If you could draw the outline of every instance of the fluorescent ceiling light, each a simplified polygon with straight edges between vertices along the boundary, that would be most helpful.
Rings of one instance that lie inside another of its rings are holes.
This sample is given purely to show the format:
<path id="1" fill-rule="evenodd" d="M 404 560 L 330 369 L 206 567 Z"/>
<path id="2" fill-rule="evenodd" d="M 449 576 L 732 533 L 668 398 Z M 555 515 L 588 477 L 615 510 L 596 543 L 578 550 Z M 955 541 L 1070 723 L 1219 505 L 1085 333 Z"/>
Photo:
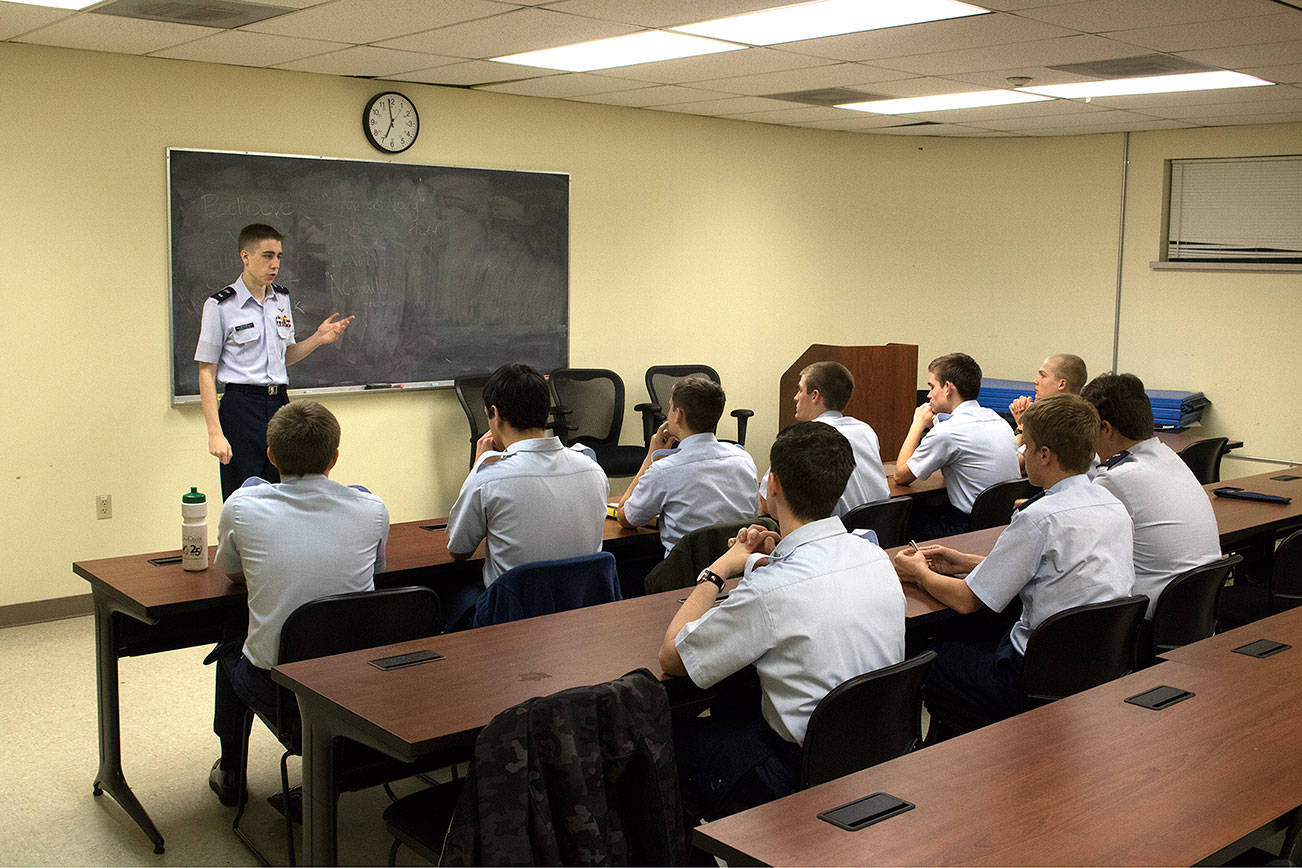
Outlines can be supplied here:
<path id="1" fill-rule="evenodd" d="M 755 45 L 767 45 L 988 13 L 987 9 L 954 0 L 818 0 L 670 28 L 678 31 Z"/>
<path id="2" fill-rule="evenodd" d="M 746 46 L 681 34 L 655 30 L 651 30 L 570 45 L 491 58 L 498 62 L 580 72 L 738 50 Z"/>
<path id="3" fill-rule="evenodd" d="M 100 0 L 17 0 L 17 2 L 23 5 L 30 5 L 55 8 L 76 10 L 91 6 Z"/>
<path id="4" fill-rule="evenodd" d="M 1055 97 L 1071 99 L 1110 96 L 1177 92 L 1271 85 L 1275 83 L 1240 73 L 1225 71 L 1213 71 L 1197 73 L 1177 74 L 1081 82 L 1057 85 L 1024 87 L 1018 90 Z"/>
<path id="5" fill-rule="evenodd" d="M 939 110 L 972 108 L 1043 101 L 1051 98 L 1047 96 L 1040 96 L 1008 90 L 991 90 L 937 95 L 914 98 L 906 98 L 839 104 L 838 108 L 892 115 L 908 115 Z"/>

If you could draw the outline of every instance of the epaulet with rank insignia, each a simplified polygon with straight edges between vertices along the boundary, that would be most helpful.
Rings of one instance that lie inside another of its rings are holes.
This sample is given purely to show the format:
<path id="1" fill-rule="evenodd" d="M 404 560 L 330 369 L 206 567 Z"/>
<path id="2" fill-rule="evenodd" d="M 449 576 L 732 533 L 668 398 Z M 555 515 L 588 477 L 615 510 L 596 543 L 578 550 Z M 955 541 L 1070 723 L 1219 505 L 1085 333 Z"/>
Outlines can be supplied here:
<path id="1" fill-rule="evenodd" d="M 270 287 L 273 292 L 277 294 L 283 294 L 288 295 L 288 289 L 284 286 L 272 283 Z"/>
<path id="2" fill-rule="evenodd" d="M 1131 453 L 1127 450 L 1120 450 L 1112 456 L 1106 462 L 1102 462 L 1101 467 L 1107 469 L 1112 469 L 1129 457 Z"/>
<path id="3" fill-rule="evenodd" d="M 228 286 L 209 296 L 219 304 L 236 295 L 236 291 L 233 286 Z"/>

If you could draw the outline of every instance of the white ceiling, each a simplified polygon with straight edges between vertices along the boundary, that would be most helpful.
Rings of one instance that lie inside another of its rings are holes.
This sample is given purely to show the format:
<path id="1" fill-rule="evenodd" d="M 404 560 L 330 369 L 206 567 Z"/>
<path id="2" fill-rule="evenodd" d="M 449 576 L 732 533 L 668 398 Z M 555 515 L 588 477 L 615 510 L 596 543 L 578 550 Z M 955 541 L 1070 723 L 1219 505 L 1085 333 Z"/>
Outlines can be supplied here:
<path id="1" fill-rule="evenodd" d="M 1302 1 L 1286 0 L 970 0 L 994 11 L 988 15 L 852 34 L 586 73 L 562 73 L 490 61 L 486 58 L 784 5 L 783 0 L 291 0 L 263 0 L 285 12 L 233 30 L 120 17 L 91 11 L 71 12 L 0 0 L 0 40 L 218 63 L 456 86 L 508 93 L 852 132 L 968 136 L 1046 136 L 1302 120 Z M 1277 86 L 1177 94 L 1068 100 L 902 116 L 882 116 L 773 98 L 772 94 L 840 87 L 887 99 L 1007 87 L 1009 77 L 1024 76 L 1041 85 L 1087 80 L 1092 77 L 1051 69 L 1058 65 L 1134 57 L 1162 53 L 1212 68 L 1238 71 L 1276 82 Z"/>

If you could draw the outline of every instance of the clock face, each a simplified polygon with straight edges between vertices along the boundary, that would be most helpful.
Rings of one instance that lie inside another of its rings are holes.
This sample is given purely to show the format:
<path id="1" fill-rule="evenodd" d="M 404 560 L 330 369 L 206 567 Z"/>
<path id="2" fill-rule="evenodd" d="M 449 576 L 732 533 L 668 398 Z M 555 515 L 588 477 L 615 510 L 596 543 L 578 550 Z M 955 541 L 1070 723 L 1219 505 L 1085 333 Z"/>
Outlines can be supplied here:
<path id="1" fill-rule="evenodd" d="M 368 102 L 363 112 L 363 127 L 368 140 L 376 148 L 387 153 L 398 153 L 404 151 L 414 143 L 419 131 L 419 118 L 414 104 L 405 96 L 396 92 L 386 92 L 377 95 Z"/>

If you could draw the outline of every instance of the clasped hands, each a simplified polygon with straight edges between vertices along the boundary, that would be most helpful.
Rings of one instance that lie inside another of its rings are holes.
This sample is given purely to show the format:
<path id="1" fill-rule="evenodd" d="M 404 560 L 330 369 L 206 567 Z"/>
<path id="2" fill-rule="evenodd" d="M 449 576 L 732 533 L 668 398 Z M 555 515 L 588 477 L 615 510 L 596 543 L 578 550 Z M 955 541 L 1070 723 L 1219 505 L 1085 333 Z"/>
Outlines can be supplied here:
<path id="1" fill-rule="evenodd" d="M 955 575 L 966 571 L 966 556 L 954 549 L 939 545 L 924 545 L 916 549 L 903 547 L 894 557 L 894 566 L 902 582 L 916 585 L 927 570 L 944 575 Z"/>

